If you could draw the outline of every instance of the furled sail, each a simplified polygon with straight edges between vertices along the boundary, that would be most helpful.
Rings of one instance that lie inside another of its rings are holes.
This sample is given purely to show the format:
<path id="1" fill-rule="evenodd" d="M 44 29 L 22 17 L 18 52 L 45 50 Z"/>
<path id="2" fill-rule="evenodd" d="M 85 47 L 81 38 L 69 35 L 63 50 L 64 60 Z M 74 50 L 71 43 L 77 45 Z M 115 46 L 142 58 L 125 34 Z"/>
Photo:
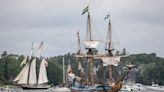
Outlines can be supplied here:
<path id="1" fill-rule="evenodd" d="M 99 45 L 99 41 L 93 40 L 91 41 L 84 41 L 85 46 L 88 48 L 95 48 Z"/>
<path id="2" fill-rule="evenodd" d="M 18 81 L 18 84 L 27 84 L 28 77 L 29 67 L 29 63 L 27 63 L 20 73 L 16 78 L 14 81 Z"/>
<path id="3" fill-rule="evenodd" d="M 120 63 L 120 58 L 122 57 L 119 56 L 116 56 L 112 57 L 100 57 L 103 62 L 103 66 L 113 65 L 114 66 L 118 66 L 119 61 Z"/>
<path id="4" fill-rule="evenodd" d="M 41 84 L 49 82 L 48 81 L 46 68 L 47 64 L 47 62 L 44 57 L 42 61 L 41 61 L 39 73 L 38 84 Z"/>
<path id="5" fill-rule="evenodd" d="M 36 58 L 34 58 L 31 63 L 29 77 L 29 84 L 36 84 L 37 83 L 36 76 Z"/>

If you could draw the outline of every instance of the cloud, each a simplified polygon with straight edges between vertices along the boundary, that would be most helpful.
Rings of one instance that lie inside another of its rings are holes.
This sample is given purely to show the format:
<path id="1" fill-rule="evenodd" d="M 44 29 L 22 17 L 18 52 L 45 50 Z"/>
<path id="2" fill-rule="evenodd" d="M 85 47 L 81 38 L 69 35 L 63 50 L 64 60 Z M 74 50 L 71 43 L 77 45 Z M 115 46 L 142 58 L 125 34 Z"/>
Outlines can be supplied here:
<path id="1" fill-rule="evenodd" d="M 45 47 L 44 51 L 46 56 L 51 56 L 63 54 L 69 52 L 76 52 L 76 33 L 79 28 L 80 34 L 82 39 L 85 39 L 86 27 L 86 15 L 81 15 L 83 9 L 88 5 L 89 5 L 90 12 L 92 17 L 92 29 L 94 29 L 95 34 L 97 38 L 101 40 L 105 39 L 105 34 L 107 29 L 107 25 L 108 21 L 104 21 L 103 18 L 110 12 L 111 15 L 112 29 L 120 43 L 120 48 L 127 48 L 130 53 L 134 53 L 147 52 L 147 53 L 156 52 L 160 56 L 164 56 L 164 52 L 162 52 L 164 44 L 164 42 L 161 38 L 163 37 L 164 31 L 164 13 L 162 10 L 164 7 L 163 5 L 164 1 L 162 0 L 155 0 L 157 1 L 151 0 L 68 0 L 30 0 L 1 0 L 0 3 L 0 48 L 0 52 L 5 50 L 12 53 L 26 54 L 30 48 L 32 41 L 36 46 L 42 41 L 44 41 Z"/>

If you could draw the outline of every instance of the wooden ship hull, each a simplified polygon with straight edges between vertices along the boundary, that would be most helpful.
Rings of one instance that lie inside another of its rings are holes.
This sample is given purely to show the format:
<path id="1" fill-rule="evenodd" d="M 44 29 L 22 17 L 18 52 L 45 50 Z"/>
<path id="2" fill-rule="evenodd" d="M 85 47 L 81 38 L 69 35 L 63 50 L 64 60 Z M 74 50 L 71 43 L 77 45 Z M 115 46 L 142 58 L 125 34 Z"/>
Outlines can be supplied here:
<path id="1" fill-rule="evenodd" d="M 71 92 L 107 92 L 112 88 L 109 86 L 79 86 L 81 87 L 72 86 L 71 88 L 70 86 Z"/>
<path id="2" fill-rule="evenodd" d="M 75 56 L 78 62 L 79 62 L 79 66 L 80 74 L 77 76 L 73 73 L 71 69 L 68 68 L 67 76 L 69 81 L 72 83 L 70 87 L 71 91 L 74 92 L 117 92 L 122 88 L 123 80 L 125 80 L 129 72 L 134 66 L 130 66 L 128 67 L 128 71 L 126 72 L 122 75 L 118 75 L 119 78 L 120 76 L 120 79 L 116 78 L 114 78 L 118 80 L 113 80 L 113 67 L 114 67 L 118 66 L 121 58 L 121 57 L 125 55 L 123 54 L 116 53 L 117 51 L 115 53 L 112 51 L 116 50 L 113 48 L 112 34 L 111 29 L 111 23 L 109 18 L 109 20 L 107 33 L 107 37 L 105 45 L 105 53 L 103 54 L 98 53 L 98 52 L 97 48 L 100 42 L 99 40 L 94 40 L 92 34 L 91 26 L 91 22 L 89 10 L 89 6 L 87 6 L 83 11 L 82 15 L 86 13 L 86 12 L 88 13 L 87 20 L 87 32 L 86 38 L 84 42 L 85 48 L 85 53 L 81 53 L 79 30 L 77 34 L 78 40 L 78 51 Z M 94 78 L 93 69 L 94 67 L 98 68 L 94 64 L 95 59 L 99 60 L 103 63 L 103 67 L 107 69 L 108 67 L 108 81 L 104 82 L 103 85 L 97 84 L 94 83 Z M 81 65 L 82 59 L 82 58 L 86 59 L 88 65 L 85 73 L 87 73 L 88 77 L 83 80 L 82 79 L 83 76 L 81 75 L 85 75 L 82 71 L 83 69 Z M 110 16 L 109 13 L 105 19 L 106 19 Z M 88 83 L 86 84 L 82 84 L 86 82 Z M 78 82 L 76 85 L 75 81 Z"/>

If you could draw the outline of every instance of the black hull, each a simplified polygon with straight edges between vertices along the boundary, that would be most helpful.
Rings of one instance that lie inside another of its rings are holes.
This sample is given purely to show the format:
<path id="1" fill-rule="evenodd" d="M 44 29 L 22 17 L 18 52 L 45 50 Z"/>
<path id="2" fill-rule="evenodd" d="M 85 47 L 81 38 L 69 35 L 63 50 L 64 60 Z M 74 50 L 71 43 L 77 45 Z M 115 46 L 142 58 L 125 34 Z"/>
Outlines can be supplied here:
<path id="1" fill-rule="evenodd" d="M 47 88 L 43 88 L 31 87 L 22 87 L 22 89 L 27 90 L 32 90 L 37 89 L 35 90 L 42 89 L 49 89 Z"/>
<path id="2" fill-rule="evenodd" d="M 43 89 L 47 89 L 51 87 L 50 85 L 45 85 L 47 86 L 43 85 L 34 85 L 36 86 L 28 85 L 21 85 L 22 89 L 27 90 L 36 90 Z"/>

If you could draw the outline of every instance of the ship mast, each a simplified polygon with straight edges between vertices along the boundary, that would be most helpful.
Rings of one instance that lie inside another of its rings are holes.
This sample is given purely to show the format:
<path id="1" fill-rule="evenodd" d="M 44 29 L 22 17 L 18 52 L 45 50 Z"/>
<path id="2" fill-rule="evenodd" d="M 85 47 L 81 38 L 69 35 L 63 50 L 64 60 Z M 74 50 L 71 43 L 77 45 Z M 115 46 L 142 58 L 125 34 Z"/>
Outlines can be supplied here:
<path id="1" fill-rule="evenodd" d="M 87 20 L 87 25 L 86 40 L 84 42 L 85 46 L 86 44 L 87 54 L 86 52 L 87 56 L 86 54 L 87 57 L 86 57 L 89 63 L 89 81 L 90 85 L 93 85 L 94 84 L 93 77 L 93 67 L 92 69 L 93 58 L 94 52 L 93 52 L 98 45 L 99 43 L 99 41 L 93 40 L 92 34 L 91 23 L 91 19 L 89 11 L 89 7 L 87 6 L 83 11 L 82 15 L 86 13 L 87 12 L 88 13 Z"/>
<path id="2" fill-rule="evenodd" d="M 93 64 L 93 58 L 92 57 L 88 57 L 89 67 L 89 79 L 90 85 L 91 85 L 95 84 L 93 82 L 93 72 L 92 68 Z M 87 35 L 88 39 L 86 40 L 92 41 L 92 37 L 91 24 L 90 14 L 88 11 L 87 24 Z M 94 48 L 87 48 L 88 50 L 87 54 L 89 55 L 93 55 L 93 50 L 92 49 Z"/>
<path id="3" fill-rule="evenodd" d="M 112 38 L 111 25 L 110 19 L 109 18 L 108 29 L 107 34 L 107 38 L 106 49 L 105 49 L 107 52 L 107 56 L 112 57 L 113 55 L 112 51 L 115 50 L 111 48 L 112 42 Z M 112 79 L 112 67 L 114 66 L 110 65 L 109 66 L 109 71 L 108 69 L 109 73 L 109 84 L 113 82 Z M 108 16 L 109 16 L 109 15 L 108 14 Z"/>
<path id="4" fill-rule="evenodd" d="M 33 42 L 32 44 L 31 51 L 30 55 L 31 54 L 28 59 L 29 63 L 28 61 L 29 65 L 29 69 L 28 73 L 27 84 L 29 85 L 30 74 L 30 70 L 33 57 L 33 52 L 34 48 L 33 47 Z"/>
<path id="5" fill-rule="evenodd" d="M 81 53 L 81 48 L 80 35 L 79 31 L 78 29 L 77 35 L 78 41 L 77 39 L 78 43 L 78 48 L 77 55 L 80 55 Z M 77 62 L 78 60 L 79 65 L 81 65 L 80 60 L 81 59 L 77 57 Z M 80 76 L 82 79 L 82 69 L 80 69 Z M 80 66 L 80 68 L 81 68 L 81 67 Z"/>
<path id="6" fill-rule="evenodd" d="M 80 35 L 79 31 L 78 29 L 77 35 L 78 41 L 77 39 L 78 43 L 78 50 L 77 54 L 79 55 L 81 52 L 81 48 Z"/>
<path id="7" fill-rule="evenodd" d="M 87 35 L 86 39 L 90 41 L 92 41 L 92 37 L 91 24 L 90 14 L 88 10 L 87 24 Z"/>

